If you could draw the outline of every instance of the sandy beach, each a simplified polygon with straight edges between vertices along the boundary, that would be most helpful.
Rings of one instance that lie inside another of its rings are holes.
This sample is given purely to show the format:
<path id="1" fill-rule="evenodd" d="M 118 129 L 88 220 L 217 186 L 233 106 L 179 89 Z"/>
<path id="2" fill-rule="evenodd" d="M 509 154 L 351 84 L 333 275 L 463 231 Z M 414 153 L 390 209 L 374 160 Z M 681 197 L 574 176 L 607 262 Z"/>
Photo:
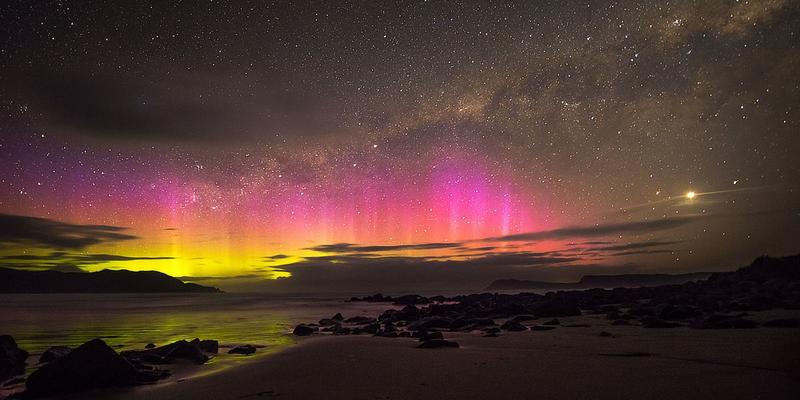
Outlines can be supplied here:
<path id="1" fill-rule="evenodd" d="M 591 327 L 560 327 L 552 331 L 507 333 L 493 339 L 467 333 L 445 333 L 446 338 L 458 341 L 462 347 L 457 349 L 418 349 L 416 340 L 405 338 L 384 338 L 363 336 L 306 338 L 290 348 L 220 372 L 130 389 L 105 389 L 58 398 L 63 399 L 246 399 L 269 398 L 292 399 L 324 398 L 329 399 L 509 399 L 538 398 L 610 399 L 629 398 L 668 399 L 715 398 L 738 399 L 795 399 L 800 392 L 800 336 L 797 329 L 764 328 L 736 330 L 649 329 L 636 326 L 613 326 L 598 316 L 562 318 L 562 325 L 587 324 Z M 601 331 L 610 332 L 614 337 L 599 336 Z"/>

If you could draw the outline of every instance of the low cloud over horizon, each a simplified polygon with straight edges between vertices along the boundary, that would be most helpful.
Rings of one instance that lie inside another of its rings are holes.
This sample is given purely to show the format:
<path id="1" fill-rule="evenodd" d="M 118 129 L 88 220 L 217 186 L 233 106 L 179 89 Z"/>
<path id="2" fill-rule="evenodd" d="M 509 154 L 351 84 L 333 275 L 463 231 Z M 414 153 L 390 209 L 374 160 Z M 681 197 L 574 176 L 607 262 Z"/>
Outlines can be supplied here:
<path id="1" fill-rule="evenodd" d="M 254 265 L 248 272 L 230 275 L 178 275 L 180 279 L 216 285 L 232 291 L 281 291 L 286 292 L 391 290 L 481 289 L 494 280 L 507 278 L 552 281 L 575 281 L 587 274 L 606 274 L 668 272 L 686 272 L 688 269 L 670 269 L 644 262 L 637 257 L 690 254 L 691 241 L 683 238 L 678 229 L 738 216 L 699 214 L 653 220 L 604 223 L 451 242 L 432 242 L 380 245 L 345 243 L 320 244 L 304 248 L 305 254 L 297 256 L 282 253 L 262 256 L 262 265 Z M 0 219 L 0 266 L 22 269 L 80 272 L 102 268 L 159 269 L 158 262 L 176 260 L 170 255 L 131 255 L 84 251 L 89 247 L 139 239 L 121 226 L 71 224 L 43 218 L 1 214 Z M 721 268 L 717 265 L 696 265 L 695 270 L 709 271 Z M 201 263 L 203 258 L 194 258 L 186 261 Z M 753 217 L 752 213 L 745 213 L 737 217 Z"/>

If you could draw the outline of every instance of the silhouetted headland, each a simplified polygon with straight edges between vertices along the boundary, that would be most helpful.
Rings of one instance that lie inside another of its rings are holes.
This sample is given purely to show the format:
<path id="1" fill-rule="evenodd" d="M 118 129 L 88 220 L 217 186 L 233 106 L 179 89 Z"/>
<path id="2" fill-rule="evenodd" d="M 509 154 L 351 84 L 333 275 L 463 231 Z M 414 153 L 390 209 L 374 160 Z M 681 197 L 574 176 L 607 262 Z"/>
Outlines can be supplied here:
<path id="1" fill-rule="evenodd" d="M 218 288 L 199 285 L 192 283 L 187 283 L 163 273 L 154 271 L 105 270 L 89 273 L 50 271 L 28 271 L 0 268 L 0 293 L 217 293 L 221 292 Z"/>

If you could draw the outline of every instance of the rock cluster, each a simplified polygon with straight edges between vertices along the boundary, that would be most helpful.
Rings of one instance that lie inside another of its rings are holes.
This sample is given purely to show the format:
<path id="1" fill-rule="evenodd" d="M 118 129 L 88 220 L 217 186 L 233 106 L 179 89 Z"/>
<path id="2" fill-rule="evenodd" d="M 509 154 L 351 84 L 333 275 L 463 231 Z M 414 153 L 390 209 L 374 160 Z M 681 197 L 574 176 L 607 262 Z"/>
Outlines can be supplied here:
<path id="1" fill-rule="evenodd" d="M 53 359 L 39 368 L 30 375 L 26 382 L 26 397 L 38 397 L 61 393 L 75 392 L 95 388 L 115 386 L 127 386 L 151 382 L 168 376 L 168 372 L 138 364 L 122 356 L 100 339 L 95 339 L 81 345 L 75 349 Z"/>
<path id="2" fill-rule="evenodd" d="M 11 336 L 5 335 L 0 335 L 0 382 L 3 382 L 17 375 L 23 374 L 25 370 L 26 362 L 28 357 L 28 353 L 18 347 L 16 342 Z"/>

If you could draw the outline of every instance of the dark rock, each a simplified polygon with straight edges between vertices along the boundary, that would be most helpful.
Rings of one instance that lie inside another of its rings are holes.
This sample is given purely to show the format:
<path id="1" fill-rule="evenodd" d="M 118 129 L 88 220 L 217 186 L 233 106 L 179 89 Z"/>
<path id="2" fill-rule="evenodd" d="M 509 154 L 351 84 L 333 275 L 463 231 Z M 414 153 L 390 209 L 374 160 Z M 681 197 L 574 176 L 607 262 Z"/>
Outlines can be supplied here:
<path id="1" fill-rule="evenodd" d="M 448 329 L 452 323 L 452 319 L 444 317 L 426 317 L 412 323 L 407 326 L 408 330 L 414 331 L 417 330 L 444 329 Z"/>
<path id="2" fill-rule="evenodd" d="M 510 320 L 501 325 L 500 329 L 508 331 L 527 331 L 528 329 L 526 326 L 520 323 L 515 321 Z"/>
<path id="3" fill-rule="evenodd" d="M 19 375 L 24 373 L 28 353 L 18 347 L 13 337 L 6 335 L 0 335 L 0 383 L 16 375 Z"/>
<path id="4" fill-rule="evenodd" d="M 340 322 L 344 320 L 343 315 L 341 313 L 337 313 L 331 318 L 332 320 Z"/>
<path id="5" fill-rule="evenodd" d="M 406 331 L 402 331 L 398 333 L 398 337 L 406 338 L 410 338 L 411 336 L 411 332 Z"/>
<path id="6" fill-rule="evenodd" d="M 549 326 L 538 325 L 531 327 L 531 331 L 546 331 L 556 329 L 556 327 L 554 326 Z"/>
<path id="7" fill-rule="evenodd" d="M 605 331 L 601 331 L 598 336 L 603 337 L 614 337 L 614 335 L 609 332 Z"/>
<path id="8" fill-rule="evenodd" d="M 394 314 L 394 319 L 397 321 L 405 321 L 410 322 L 418 320 L 420 317 L 420 310 L 416 306 L 412 305 L 407 305 L 402 309 L 398 311 Z"/>
<path id="9" fill-rule="evenodd" d="M 306 336 L 311 335 L 316 332 L 317 332 L 318 329 L 304 324 L 299 324 L 294 328 L 293 333 L 294 335 L 299 336 Z"/>
<path id="10" fill-rule="evenodd" d="M 581 315 L 580 309 L 574 301 L 568 300 L 565 298 L 554 298 L 535 307 L 535 314 L 540 317 L 554 317 L 577 316 Z"/>
<path id="11" fill-rule="evenodd" d="M 218 354 L 219 344 L 217 340 L 197 340 L 197 346 L 204 352 Z"/>
<path id="12" fill-rule="evenodd" d="M 248 355 L 252 354 L 256 352 L 256 347 L 252 345 L 248 344 L 247 345 L 243 345 L 237 346 L 233 348 L 228 351 L 229 354 L 235 354 Z"/>
<path id="13" fill-rule="evenodd" d="M 157 346 L 153 343 L 149 343 L 145 345 L 145 349 L 152 349 L 156 347 Z"/>
<path id="14" fill-rule="evenodd" d="M 560 321 L 557 319 L 552 319 L 548 321 L 543 323 L 543 325 L 560 325 Z"/>
<path id="15" fill-rule="evenodd" d="M 698 310 L 694 307 L 683 305 L 662 304 L 655 308 L 654 312 L 657 317 L 666 320 L 681 320 L 695 317 L 699 314 Z"/>
<path id="16" fill-rule="evenodd" d="M 319 321 L 319 326 L 325 327 L 329 326 L 338 325 L 341 323 L 339 321 L 332 319 L 322 319 L 320 320 Z"/>
<path id="17" fill-rule="evenodd" d="M 334 333 L 341 329 L 342 326 L 338 323 L 333 325 L 327 326 L 324 328 L 320 330 L 323 332 L 332 332 Z"/>
<path id="18" fill-rule="evenodd" d="M 796 328 L 800 327 L 800 318 L 790 318 L 788 319 L 776 319 L 768 321 L 763 324 L 764 327 L 783 328 Z"/>
<path id="19" fill-rule="evenodd" d="M 184 340 L 180 340 L 171 344 L 153 350 L 167 359 L 184 359 L 189 360 L 197 364 L 203 364 L 209 360 L 209 357 L 203 353 L 199 346 L 199 339 L 195 339 L 194 341 L 188 342 Z"/>
<path id="20" fill-rule="evenodd" d="M 460 346 L 457 342 L 440 339 L 432 339 L 423 342 L 416 347 L 421 348 L 430 349 L 437 348 L 457 348 Z"/>
<path id="21" fill-rule="evenodd" d="M 496 327 L 489 327 L 487 328 L 482 329 L 482 332 L 489 334 L 494 333 L 499 333 L 503 331 L 500 328 Z"/>
<path id="22" fill-rule="evenodd" d="M 362 316 L 354 316 L 343 321 L 346 323 L 360 325 L 370 324 L 376 322 L 376 319 L 374 318 Z"/>
<path id="23" fill-rule="evenodd" d="M 411 336 L 417 338 L 421 341 L 436 340 L 440 340 L 444 339 L 442 332 L 438 331 L 431 332 L 425 331 L 417 331 Z"/>
<path id="24" fill-rule="evenodd" d="M 127 386 L 150 382 L 167 377 L 167 372 L 157 370 L 138 371 L 134 365 L 118 354 L 102 340 L 95 339 L 83 344 L 66 355 L 44 365 L 32 373 L 27 380 L 25 395 L 29 397 L 38 397 L 62 393 L 75 392 L 95 388 L 118 386 Z"/>
<path id="25" fill-rule="evenodd" d="M 655 311 L 653 308 L 639 305 L 632 307 L 628 310 L 628 314 L 629 314 L 636 317 L 649 316 L 653 316 L 655 315 Z"/>
<path id="26" fill-rule="evenodd" d="M 731 316 L 714 314 L 706 318 L 693 321 L 690 325 L 691 328 L 698 329 L 749 329 L 757 327 L 758 323 L 755 321 L 744 319 L 738 316 Z"/>
<path id="27" fill-rule="evenodd" d="M 630 321 L 623 319 L 613 320 L 612 325 L 622 326 L 620 325 L 631 325 Z"/>
<path id="28" fill-rule="evenodd" d="M 643 328 L 673 328 L 680 327 L 683 326 L 679 323 L 674 322 L 666 321 L 653 317 L 646 317 L 641 320 Z"/>
<path id="29" fill-rule="evenodd" d="M 371 334 L 375 334 L 379 332 L 380 330 L 380 325 L 377 323 L 371 323 L 373 324 L 366 325 L 361 328 L 363 332 L 364 333 Z"/>
<path id="30" fill-rule="evenodd" d="M 518 315 L 511 319 L 511 321 L 518 322 L 523 322 L 530 321 L 538 319 L 536 316 L 532 315 Z"/>
<path id="31" fill-rule="evenodd" d="M 453 320 L 449 327 L 449 330 L 454 331 L 467 331 L 478 330 L 490 326 L 496 326 L 494 320 L 487 318 L 458 318 L 460 319 Z"/>
<path id="32" fill-rule="evenodd" d="M 337 326 L 335 331 L 333 332 L 335 336 L 336 335 L 348 335 L 352 333 L 351 329 L 347 327 Z"/>
<path id="33" fill-rule="evenodd" d="M 408 305 L 425 304 L 429 304 L 430 300 L 422 296 L 416 295 L 406 295 L 395 298 L 394 304 L 399 305 Z"/>
<path id="34" fill-rule="evenodd" d="M 591 326 L 588 324 L 569 324 L 564 326 L 564 327 L 571 328 L 587 328 Z"/>
<path id="35" fill-rule="evenodd" d="M 73 349 L 65 346 L 52 346 L 40 355 L 39 363 L 47 363 L 66 355 Z"/>

